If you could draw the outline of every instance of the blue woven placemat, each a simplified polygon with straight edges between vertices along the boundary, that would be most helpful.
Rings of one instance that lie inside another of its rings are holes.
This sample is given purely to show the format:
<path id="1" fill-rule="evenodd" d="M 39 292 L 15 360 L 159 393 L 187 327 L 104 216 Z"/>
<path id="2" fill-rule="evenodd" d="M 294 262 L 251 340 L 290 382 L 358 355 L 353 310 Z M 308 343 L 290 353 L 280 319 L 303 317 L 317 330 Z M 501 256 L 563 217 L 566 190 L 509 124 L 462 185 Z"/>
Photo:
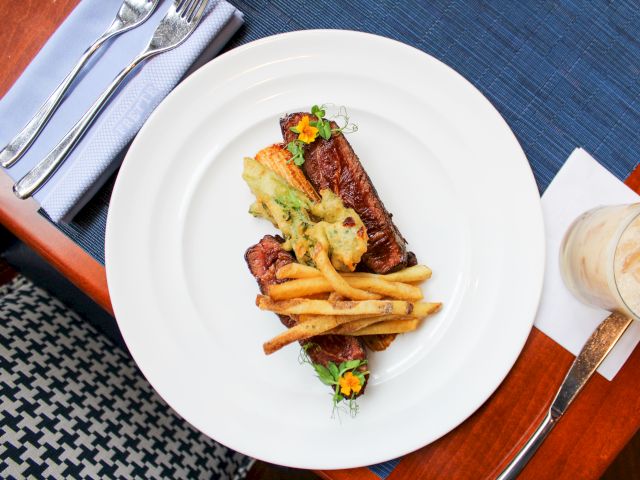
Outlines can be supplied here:
<path id="1" fill-rule="evenodd" d="M 498 109 L 518 138 L 531 164 L 539 189 L 543 191 L 573 149 L 578 146 L 584 147 L 620 179 L 624 179 L 637 164 L 640 157 L 640 4 L 630 1 L 500 1 L 486 2 L 462 1 L 424 1 L 356 0 L 348 2 L 325 0 L 291 2 L 287 0 L 231 0 L 245 15 L 246 23 L 227 48 L 234 47 L 275 33 L 312 28 L 334 28 L 366 31 L 396 39 L 421 49 L 454 68 L 472 82 Z M 104 262 L 104 231 L 112 182 L 108 183 L 72 224 L 58 226 L 100 262 Z M 388 462 L 371 468 L 381 478 L 386 478 L 396 464 Z"/>

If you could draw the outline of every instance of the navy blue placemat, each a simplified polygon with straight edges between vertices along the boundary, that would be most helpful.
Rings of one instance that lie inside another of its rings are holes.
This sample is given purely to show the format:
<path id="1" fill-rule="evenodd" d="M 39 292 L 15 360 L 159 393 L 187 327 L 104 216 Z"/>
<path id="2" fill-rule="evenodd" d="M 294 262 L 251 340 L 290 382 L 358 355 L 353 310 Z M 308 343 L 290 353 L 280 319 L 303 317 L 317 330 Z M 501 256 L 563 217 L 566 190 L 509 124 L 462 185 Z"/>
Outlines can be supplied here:
<path id="1" fill-rule="evenodd" d="M 488 2 L 460 1 L 424 1 L 358 0 L 348 2 L 325 0 L 291 2 L 287 0 L 231 0 L 245 15 L 246 23 L 227 49 L 276 33 L 309 28 L 334 28 L 366 31 L 396 39 L 421 49 L 454 68 L 474 84 L 498 109 L 516 135 L 530 162 L 541 193 L 574 148 L 582 146 L 620 179 L 624 179 L 638 163 L 640 151 L 640 5 L 631 1 L 500 1 Z M 107 184 L 71 225 L 57 225 L 100 262 L 104 262 L 104 231 L 111 184 Z M 371 468 L 380 478 L 385 478 L 396 465 L 388 462 Z"/>
<path id="2" fill-rule="evenodd" d="M 372 472 L 382 479 L 386 479 L 400 462 L 400 458 L 396 459 L 385 462 L 368 467 Z"/>
<path id="3" fill-rule="evenodd" d="M 79 212 L 71 223 L 67 224 L 60 224 L 52 222 L 57 228 L 61 230 L 72 239 L 93 257 L 101 263 L 105 264 L 104 251 L 104 242 L 108 209 L 109 202 L 117 173 L 116 171 L 112 176 L 85 207 Z M 47 214 L 41 209 L 40 214 L 51 221 Z"/>

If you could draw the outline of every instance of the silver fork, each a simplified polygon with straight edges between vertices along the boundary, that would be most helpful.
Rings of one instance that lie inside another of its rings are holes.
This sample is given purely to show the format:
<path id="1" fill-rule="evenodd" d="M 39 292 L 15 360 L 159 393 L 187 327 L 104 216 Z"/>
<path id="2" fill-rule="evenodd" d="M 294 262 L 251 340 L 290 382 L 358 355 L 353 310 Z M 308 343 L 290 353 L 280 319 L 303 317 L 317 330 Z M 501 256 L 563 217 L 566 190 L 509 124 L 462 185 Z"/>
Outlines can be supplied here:
<path id="1" fill-rule="evenodd" d="M 92 55 L 111 38 L 132 29 L 145 22 L 155 10 L 160 0 L 124 0 L 115 18 L 105 32 L 86 50 L 73 68 L 40 108 L 34 116 L 25 126 L 0 152 L 0 165 L 6 168 L 10 167 L 22 157 L 40 133 L 58 107 L 62 99 L 81 70 Z"/>
<path id="2" fill-rule="evenodd" d="M 153 56 L 172 49 L 181 44 L 194 30 L 202 17 L 209 0 L 174 0 L 167 13 L 155 31 L 151 40 L 145 49 L 126 67 L 122 70 L 91 107 L 47 156 L 13 186 L 13 192 L 20 198 L 28 198 L 47 181 L 51 175 L 65 159 L 95 119 L 111 96 L 125 79 L 139 64 Z"/>

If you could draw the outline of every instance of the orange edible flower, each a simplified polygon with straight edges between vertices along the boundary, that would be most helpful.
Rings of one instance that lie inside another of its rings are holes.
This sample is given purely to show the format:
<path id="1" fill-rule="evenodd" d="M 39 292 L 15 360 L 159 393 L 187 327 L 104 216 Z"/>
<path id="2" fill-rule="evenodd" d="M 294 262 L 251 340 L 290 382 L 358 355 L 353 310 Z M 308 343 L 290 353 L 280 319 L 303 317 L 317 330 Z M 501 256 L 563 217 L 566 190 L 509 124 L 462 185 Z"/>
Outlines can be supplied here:
<path id="1" fill-rule="evenodd" d="M 350 396 L 352 391 L 356 394 L 360 392 L 362 386 L 358 377 L 351 372 L 346 372 L 339 380 L 339 384 L 341 388 L 341 393 L 346 396 Z"/>
<path id="2" fill-rule="evenodd" d="M 303 142 L 309 144 L 315 140 L 319 133 L 318 128 L 310 125 L 310 120 L 308 115 L 304 115 L 295 127 L 299 133 L 298 139 Z"/>

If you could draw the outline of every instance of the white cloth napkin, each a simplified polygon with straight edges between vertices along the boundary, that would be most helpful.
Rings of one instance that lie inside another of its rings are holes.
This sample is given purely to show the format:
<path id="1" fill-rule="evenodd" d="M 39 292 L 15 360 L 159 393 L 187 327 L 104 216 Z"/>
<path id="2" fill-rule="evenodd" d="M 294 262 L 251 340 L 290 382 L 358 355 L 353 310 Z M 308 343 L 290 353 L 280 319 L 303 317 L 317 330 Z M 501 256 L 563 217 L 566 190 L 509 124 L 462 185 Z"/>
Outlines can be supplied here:
<path id="1" fill-rule="evenodd" d="M 46 185 L 36 193 L 35 198 L 54 221 L 69 221 L 119 165 L 123 157 L 123 150 L 132 139 L 155 108 L 180 80 L 192 64 L 211 58 L 221 50 L 224 45 L 243 23 L 242 14 L 225 0 L 210 0 L 207 12 L 197 29 L 180 47 L 151 59 L 135 72 L 117 93 L 63 165 Z M 83 0 L 58 29 L 7 94 L 0 101 L 0 147 L 4 146 L 26 123 L 77 61 L 87 47 L 106 29 L 117 13 L 123 0 Z M 7 171 L 13 180 L 19 179 L 45 156 L 89 107 L 123 67 L 142 51 L 173 0 L 163 0 L 156 12 L 142 25 L 121 35 L 99 51 L 85 68 L 55 115 L 24 157 Z"/>
<path id="2" fill-rule="evenodd" d="M 542 197 L 542 206 L 546 230 L 547 262 L 542 298 L 535 323 L 536 327 L 576 356 L 588 338 L 602 320 L 608 316 L 608 312 L 585 305 L 573 297 L 564 285 L 561 277 L 559 265 L 559 249 L 565 233 L 574 219 L 584 212 L 598 206 L 640 202 L 640 197 L 633 191 L 604 168 L 583 149 L 576 149 L 557 174 Z M 640 340 L 640 322 L 633 322 L 622 338 L 597 371 L 610 381 L 616 375 Z"/>

